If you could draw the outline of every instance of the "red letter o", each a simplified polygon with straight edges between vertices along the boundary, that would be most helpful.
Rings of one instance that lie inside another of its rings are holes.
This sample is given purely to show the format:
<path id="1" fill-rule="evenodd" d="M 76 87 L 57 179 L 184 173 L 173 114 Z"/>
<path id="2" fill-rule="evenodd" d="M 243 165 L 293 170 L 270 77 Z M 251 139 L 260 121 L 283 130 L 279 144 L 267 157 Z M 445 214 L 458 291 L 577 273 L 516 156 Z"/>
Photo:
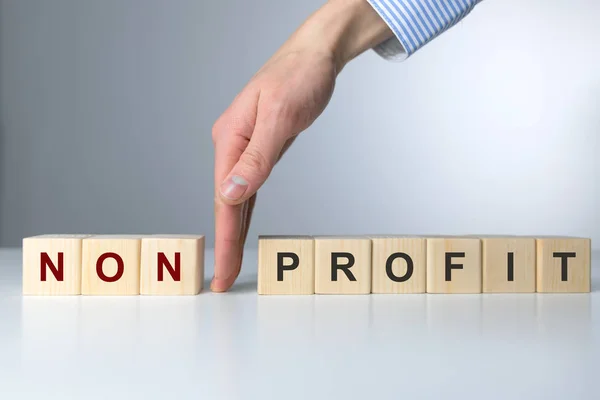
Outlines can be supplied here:
<path id="1" fill-rule="evenodd" d="M 124 263 L 122 259 L 118 254 L 109 252 L 101 255 L 98 259 L 96 265 L 96 271 L 98 276 L 102 281 L 112 283 L 110 282 L 115 282 L 119 280 L 122 276 L 124 272 Z M 113 258 L 117 263 L 117 272 L 113 277 L 109 277 L 104 274 L 103 269 L 103 261 L 108 258 Z"/>

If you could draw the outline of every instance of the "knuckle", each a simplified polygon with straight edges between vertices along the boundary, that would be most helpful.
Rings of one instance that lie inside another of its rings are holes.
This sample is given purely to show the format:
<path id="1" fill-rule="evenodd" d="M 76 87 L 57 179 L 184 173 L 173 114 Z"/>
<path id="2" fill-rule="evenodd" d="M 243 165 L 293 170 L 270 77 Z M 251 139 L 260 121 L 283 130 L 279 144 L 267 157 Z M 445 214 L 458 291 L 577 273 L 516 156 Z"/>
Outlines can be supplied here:
<path id="1" fill-rule="evenodd" d="M 223 135 L 248 139 L 252 131 L 253 121 L 243 116 L 223 115 L 213 124 L 212 131 L 212 139 L 214 145 Z"/>
<path id="2" fill-rule="evenodd" d="M 223 130 L 223 117 L 221 117 L 215 121 L 212 127 L 211 135 L 212 139 L 213 145 L 216 144 L 220 134 Z"/>
<path id="3" fill-rule="evenodd" d="M 256 172 L 260 173 L 262 175 L 268 174 L 268 172 L 272 169 L 272 165 L 262 152 L 255 149 L 247 149 L 242 155 L 241 160 L 244 166 L 250 170 Z"/>
<path id="4" fill-rule="evenodd" d="M 289 101 L 283 95 L 279 94 L 275 94 L 270 97 L 268 101 L 268 105 L 269 115 L 277 117 L 287 117 L 290 113 L 292 109 L 290 106 Z"/>
<path id="5" fill-rule="evenodd" d="M 280 132 L 287 138 L 294 136 L 303 124 L 304 116 L 306 113 L 306 107 L 296 101 L 292 101 L 285 94 L 275 93 L 270 95 L 264 105 L 262 122 L 268 125 L 276 124 L 280 128 Z"/>

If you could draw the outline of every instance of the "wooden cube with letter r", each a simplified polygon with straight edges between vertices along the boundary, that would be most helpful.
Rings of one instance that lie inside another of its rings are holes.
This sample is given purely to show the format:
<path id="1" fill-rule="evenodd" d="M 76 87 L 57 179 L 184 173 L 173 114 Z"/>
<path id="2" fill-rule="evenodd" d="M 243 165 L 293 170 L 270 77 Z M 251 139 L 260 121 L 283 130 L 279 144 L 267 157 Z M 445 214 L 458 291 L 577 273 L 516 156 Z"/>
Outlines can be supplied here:
<path id="1" fill-rule="evenodd" d="M 372 279 L 372 242 L 369 237 L 359 236 L 320 236 L 315 238 L 315 294 L 370 294 Z"/>
<path id="2" fill-rule="evenodd" d="M 307 295 L 315 293 L 314 239 L 309 236 L 259 236 L 258 257 L 258 295 Z"/>

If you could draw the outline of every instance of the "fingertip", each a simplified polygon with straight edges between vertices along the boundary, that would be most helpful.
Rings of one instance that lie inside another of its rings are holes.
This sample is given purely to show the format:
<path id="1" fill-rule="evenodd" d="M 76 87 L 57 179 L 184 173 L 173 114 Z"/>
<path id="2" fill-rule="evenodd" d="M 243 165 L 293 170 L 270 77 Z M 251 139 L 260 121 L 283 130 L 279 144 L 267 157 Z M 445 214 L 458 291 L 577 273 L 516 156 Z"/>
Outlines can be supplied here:
<path id="1" fill-rule="evenodd" d="M 219 193 L 219 199 L 221 203 L 229 206 L 237 206 L 243 204 L 245 201 L 245 197 L 238 199 L 231 199 L 225 196 L 221 193 Z"/>
<path id="2" fill-rule="evenodd" d="M 237 279 L 239 275 L 241 269 L 241 265 L 232 273 L 230 272 L 226 277 L 215 275 L 212 280 L 210 285 L 213 292 L 220 293 L 228 291 L 233 285 Z"/>
<path id="3" fill-rule="evenodd" d="M 211 282 L 210 288 L 212 292 L 218 293 L 222 293 L 227 291 L 230 287 L 232 285 L 228 284 L 225 280 L 214 278 Z"/>
<path id="4" fill-rule="evenodd" d="M 235 279 L 220 279 L 215 277 L 210 284 L 210 290 L 211 290 L 215 293 L 224 293 L 228 291 L 232 288 L 231 287 L 235 281 Z"/>

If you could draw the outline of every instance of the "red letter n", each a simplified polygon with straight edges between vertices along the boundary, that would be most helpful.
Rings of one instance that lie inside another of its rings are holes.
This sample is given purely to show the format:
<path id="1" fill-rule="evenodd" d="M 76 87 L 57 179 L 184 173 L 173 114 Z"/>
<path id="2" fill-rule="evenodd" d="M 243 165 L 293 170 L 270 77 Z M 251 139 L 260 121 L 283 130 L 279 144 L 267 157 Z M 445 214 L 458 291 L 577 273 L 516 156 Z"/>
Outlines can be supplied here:
<path id="1" fill-rule="evenodd" d="M 159 252 L 157 256 L 158 281 L 164 281 L 164 268 L 166 268 L 174 281 L 181 281 L 180 260 L 180 253 L 178 252 L 175 253 L 175 267 L 173 268 L 169 261 L 163 252 Z"/>
<path id="2" fill-rule="evenodd" d="M 49 253 L 42 252 L 40 256 L 41 281 L 47 281 L 46 267 L 48 267 L 51 271 L 57 281 L 64 281 L 64 257 L 63 252 L 58 252 L 58 269 L 54 264 L 48 254 Z"/>

